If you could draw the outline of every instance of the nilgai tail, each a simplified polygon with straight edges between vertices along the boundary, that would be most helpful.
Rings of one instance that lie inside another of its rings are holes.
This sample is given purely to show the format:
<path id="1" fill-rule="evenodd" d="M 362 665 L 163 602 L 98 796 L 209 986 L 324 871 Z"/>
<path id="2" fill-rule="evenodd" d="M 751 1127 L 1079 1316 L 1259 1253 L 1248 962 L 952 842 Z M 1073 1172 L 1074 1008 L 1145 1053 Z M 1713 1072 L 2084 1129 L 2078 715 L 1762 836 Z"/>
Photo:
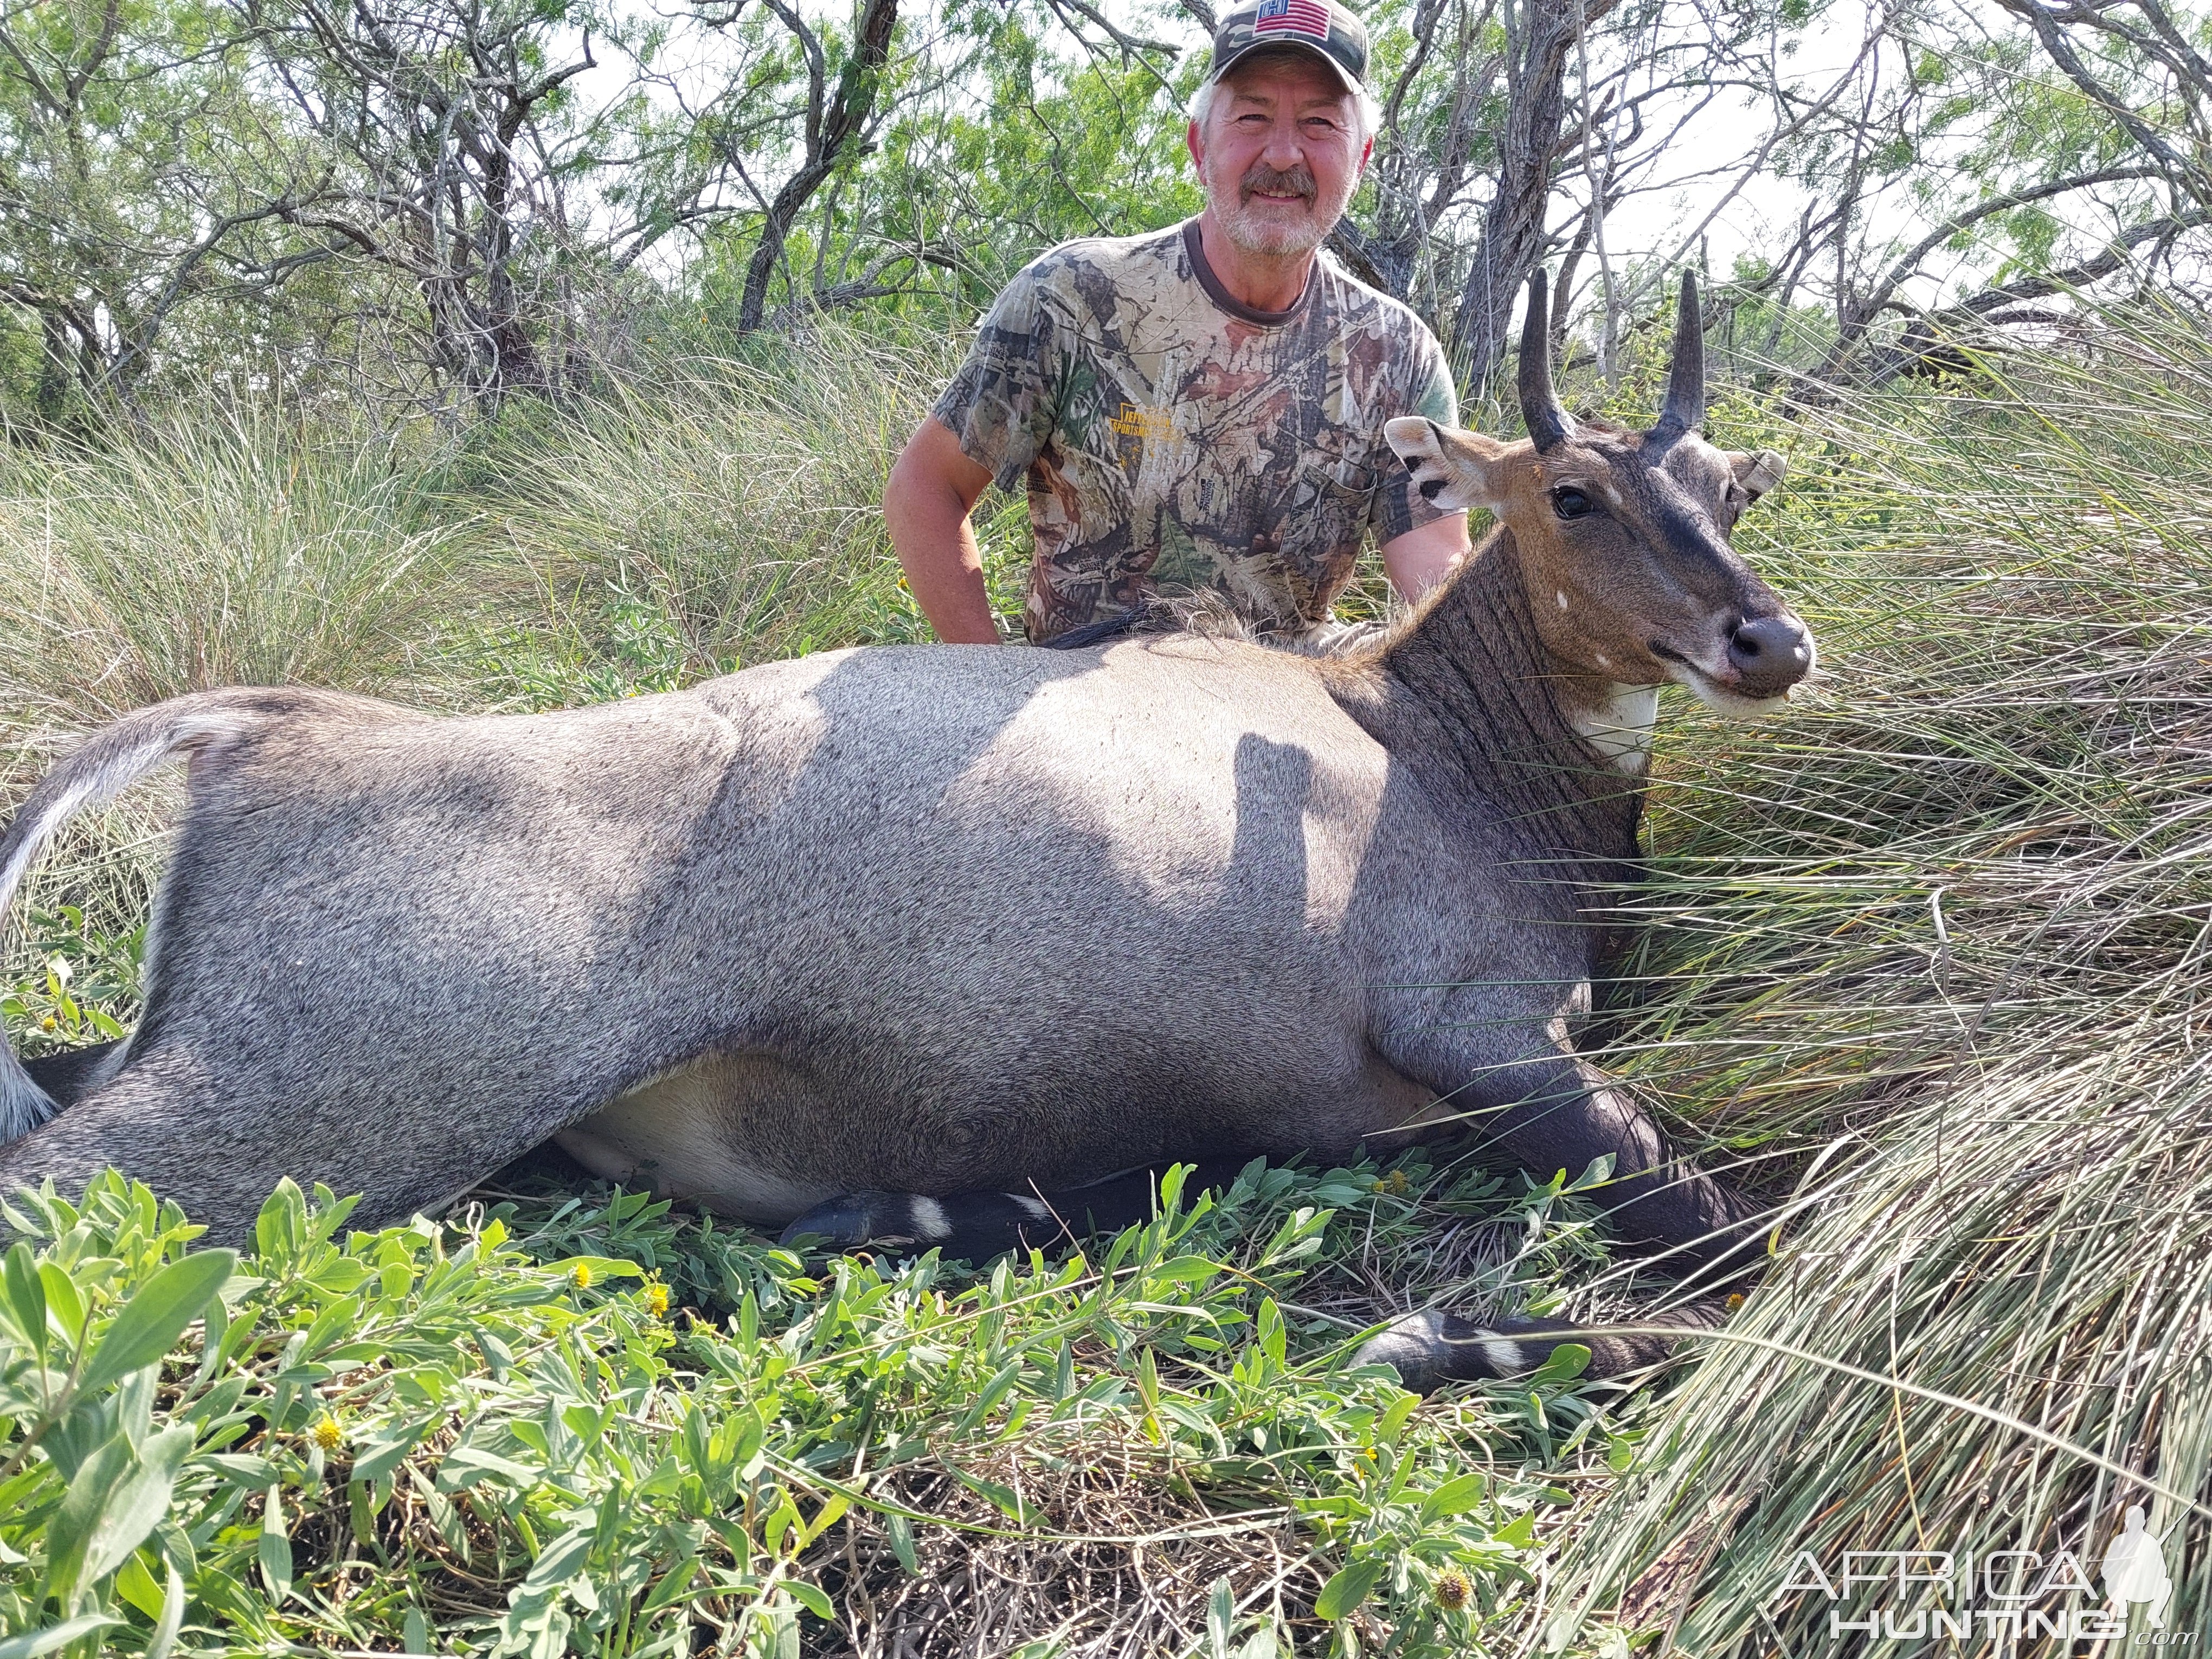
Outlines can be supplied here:
<path id="1" fill-rule="evenodd" d="M 97 732 L 41 779 L 0 839 L 0 927 L 3 927 L 17 890 L 40 851 L 75 814 L 106 803 L 178 755 L 237 738 L 273 719 L 289 715 L 315 693 L 267 688 L 235 688 L 191 693 L 128 714 Z M 58 1103 L 30 1077 L 0 1029 L 0 1146 L 21 1138 L 55 1115 Z"/>

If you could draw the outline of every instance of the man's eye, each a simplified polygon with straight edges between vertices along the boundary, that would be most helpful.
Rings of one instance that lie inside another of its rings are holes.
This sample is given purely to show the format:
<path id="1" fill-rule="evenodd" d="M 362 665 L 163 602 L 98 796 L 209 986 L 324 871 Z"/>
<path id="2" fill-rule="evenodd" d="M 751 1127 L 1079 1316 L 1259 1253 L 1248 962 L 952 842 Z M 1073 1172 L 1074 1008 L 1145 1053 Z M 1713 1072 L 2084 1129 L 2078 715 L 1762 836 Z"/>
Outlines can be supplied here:
<path id="1" fill-rule="evenodd" d="M 1572 520 L 1584 516 L 1593 510 L 1593 505 L 1587 495 L 1578 489 L 1568 485 L 1553 489 L 1552 497 L 1557 516 L 1563 520 Z"/>

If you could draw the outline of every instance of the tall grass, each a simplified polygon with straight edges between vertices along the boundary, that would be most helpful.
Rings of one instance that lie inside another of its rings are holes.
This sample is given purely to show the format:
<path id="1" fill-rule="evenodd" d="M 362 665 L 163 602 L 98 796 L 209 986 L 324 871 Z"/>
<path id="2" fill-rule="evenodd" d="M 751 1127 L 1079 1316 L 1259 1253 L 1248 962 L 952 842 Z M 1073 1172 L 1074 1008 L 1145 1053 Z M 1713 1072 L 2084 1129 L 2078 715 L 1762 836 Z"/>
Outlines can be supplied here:
<path id="1" fill-rule="evenodd" d="M 2113 317 L 2094 358 L 1999 362 L 1945 395 L 1866 398 L 1800 431 L 1800 485 L 1752 535 L 1777 580 L 1807 600 L 1825 650 L 1821 685 L 1789 720 L 1728 734 L 1692 716 L 1668 738 L 1652 832 L 1660 858 L 1636 908 L 1647 927 L 1615 1053 L 1652 1090 L 1729 1140 L 1753 1170 L 1802 1176 L 1774 1271 L 1670 1403 L 1638 1473 L 1584 1516 L 1559 1566 L 1567 1609 L 1556 1626 L 1665 1632 L 1695 1654 L 1882 1650 L 1863 1631 L 1831 1644 L 1830 1626 L 1961 1601 L 1860 1584 L 1846 1600 L 1779 1592 L 1804 1550 L 1838 1576 L 1846 1551 L 2071 1551 L 2093 1576 L 2130 1504 L 2142 1504 L 2177 1577 L 2166 1630 L 2201 1632 L 2212 1619 L 2212 1091 L 2206 963 L 2212 937 L 2212 541 L 2204 455 L 2212 439 L 2212 349 L 2181 319 Z"/>
<path id="2" fill-rule="evenodd" d="M 208 685 L 300 682 L 392 690 L 422 684 L 441 635 L 472 608 L 472 581 L 481 574 L 466 521 L 431 500 L 420 468 L 395 440 L 368 434 L 301 433 L 272 410 L 236 407 L 173 415 L 144 433 L 97 444 L 0 451 L 0 606 L 12 623 L 0 636 L 0 705 L 15 722 L 83 722 Z"/>
<path id="3" fill-rule="evenodd" d="M 624 385 L 564 422 L 498 437 L 474 459 L 507 552 L 538 578 L 550 626 L 514 663 L 520 691 L 544 698 L 526 682 L 556 662 L 605 695 L 611 664 L 641 685 L 662 686 L 825 646 L 927 639 L 928 628 L 905 592 L 878 508 L 890 465 L 957 362 L 944 342 L 896 346 L 840 330 L 799 344 L 765 347 L 750 361 L 674 361 L 649 381 Z M 984 520 L 1002 610 L 1012 608 L 1010 523 L 1003 511 Z"/>

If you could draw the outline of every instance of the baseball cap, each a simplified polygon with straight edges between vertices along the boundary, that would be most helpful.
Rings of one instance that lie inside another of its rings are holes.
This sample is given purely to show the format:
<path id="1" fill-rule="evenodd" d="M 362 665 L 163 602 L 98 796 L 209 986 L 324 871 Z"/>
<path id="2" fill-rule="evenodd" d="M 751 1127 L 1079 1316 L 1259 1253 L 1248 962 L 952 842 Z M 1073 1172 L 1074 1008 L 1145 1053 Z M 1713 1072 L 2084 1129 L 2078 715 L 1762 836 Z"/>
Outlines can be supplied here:
<path id="1" fill-rule="evenodd" d="M 1303 49 L 1322 58 L 1334 68 L 1350 92 L 1362 91 L 1370 52 L 1367 32 L 1358 18 L 1334 0 L 1248 0 L 1224 13 L 1215 34 L 1208 81 L 1218 82 L 1239 63 L 1259 52 L 1287 47 Z"/>

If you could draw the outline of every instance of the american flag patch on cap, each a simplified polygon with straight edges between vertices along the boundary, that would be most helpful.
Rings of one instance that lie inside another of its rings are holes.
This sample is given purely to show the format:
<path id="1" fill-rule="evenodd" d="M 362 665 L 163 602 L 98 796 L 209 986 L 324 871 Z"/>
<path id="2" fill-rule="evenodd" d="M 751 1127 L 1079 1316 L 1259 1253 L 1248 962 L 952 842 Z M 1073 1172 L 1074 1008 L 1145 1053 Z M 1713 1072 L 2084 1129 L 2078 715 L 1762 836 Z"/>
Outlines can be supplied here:
<path id="1" fill-rule="evenodd" d="M 1360 89 L 1368 63 L 1368 33 L 1358 17 L 1337 0 L 1237 0 L 1224 15 L 1214 36 L 1210 75 L 1214 82 L 1249 54 L 1261 48 L 1295 46 L 1328 59 L 1348 92 Z"/>
<path id="2" fill-rule="evenodd" d="M 1261 0 L 1254 25 L 1255 33 L 1291 33 L 1325 40 L 1328 33 L 1328 16 L 1320 0 Z"/>

